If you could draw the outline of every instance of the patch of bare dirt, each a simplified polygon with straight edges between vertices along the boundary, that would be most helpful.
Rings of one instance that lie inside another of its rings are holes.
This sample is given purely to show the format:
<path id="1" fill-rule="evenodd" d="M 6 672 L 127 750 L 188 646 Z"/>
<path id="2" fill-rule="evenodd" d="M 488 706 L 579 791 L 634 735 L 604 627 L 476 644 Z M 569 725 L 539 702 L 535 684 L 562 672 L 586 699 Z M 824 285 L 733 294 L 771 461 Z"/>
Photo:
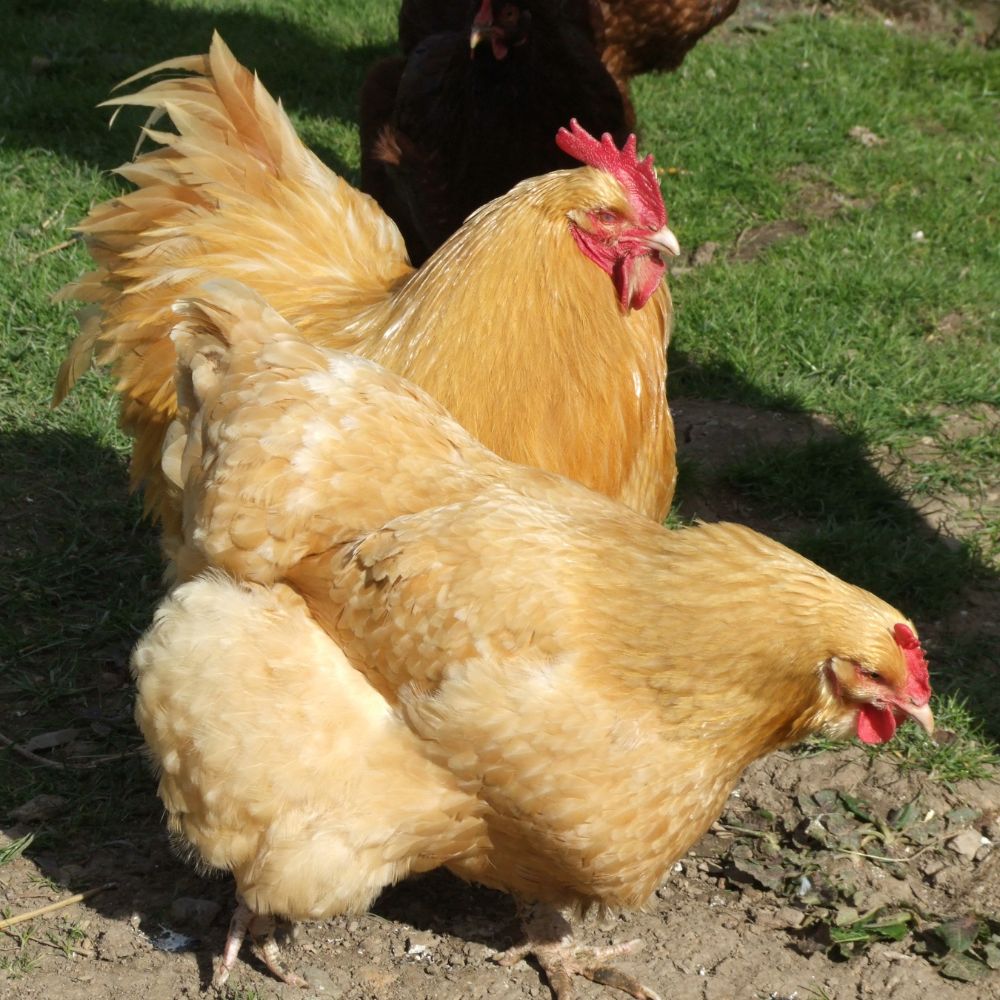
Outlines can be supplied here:
<path id="1" fill-rule="evenodd" d="M 755 259 L 773 246 L 791 239 L 803 237 L 808 231 L 808 227 L 802 222 L 791 220 L 776 220 L 746 228 L 738 236 L 731 259 L 738 262 L 748 262 Z"/>
<path id="2" fill-rule="evenodd" d="M 925 339 L 929 342 L 940 341 L 947 341 L 955 339 L 962 335 L 969 326 L 969 322 L 961 311 L 953 311 L 946 314 L 935 323 L 933 331 L 928 334 Z"/>
<path id="3" fill-rule="evenodd" d="M 718 825 L 677 866 L 646 912 L 586 921 L 578 933 L 591 944 L 641 937 L 646 947 L 625 965 L 670 1000 L 725 1000 L 808 997 L 965 1000 L 1000 997 L 1000 975 L 984 961 L 1000 907 L 1000 784 L 963 782 L 950 790 L 897 767 L 890 748 L 874 758 L 857 748 L 800 758 L 783 752 L 751 767 Z M 10 911 L 39 906 L 77 886 L 114 880 L 117 887 L 76 906 L 11 929 L 0 941 L 0 998 L 7 1000 L 194 997 L 206 987 L 223 941 L 232 904 L 228 882 L 203 880 L 173 857 L 153 815 L 150 827 L 120 843 L 99 846 L 59 865 L 22 857 L 0 869 L 0 893 Z M 302 926 L 285 951 L 289 964 L 312 982 L 307 992 L 277 984 L 245 949 L 231 979 L 231 997 L 325 996 L 356 1000 L 456 1000 L 497 997 L 519 1000 L 549 996 L 539 971 L 523 962 L 508 971 L 489 960 L 494 950 L 515 944 L 519 933 L 509 899 L 436 873 L 389 890 L 370 914 Z M 971 916 L 976 939 L 965 956 L 972 964 L 948 969 L 949 956 L 939 937 L 941 926 Z M 616 996 L 593 984 L 580 983 L 580 1000 Z M 948 979 L 941 970 L 976 979 Z"/>
<path id="4" fill-rule="evenodd" d="M 1000 30 L 1000 12 L 994 0 L 866 0 L 863 7 L 875 15 L 883 18 L 889 27 L 898 27 L 952 38 L 957 41 L 965 41 L 991 48 L 996 47 Z"/>
<path id="5" fill-rule="evenodd" d="M 779 174 L 779 179 L 791 185 L 794 192 L 794 204 L 802 215 L 813 218 L 828 219 L 852 210 L 865 210 L 870 208 L 876 203 L 873 198 L 852 197 L 839 190 L 825 175 L 821 169 L 812 164 L 804 163 L 792 167 Z"/>
<path id="6" fill-rule="evenodd" d="M 875 199 L 850 196 L 841 191 L 817 168 L 809 164 L 800 164 L 783 172 L 778 178 L 791 184 L 792 194 L 789 207 L 799 217 L 768 221 L 750 226 L 741 231 L 725 259 L 732 262 L 745 263 L 755 260 L 775 245 L 805 236 L 808 232 L 808 219 L 828 219 L 852 211 L 870 209 L 875 203 Z M 693 269 L 710 265 L 720 258 L 723 247 L 718 242 L 708 241 L 696 247 L 671 266 L 671 275 L 681 275 Z"/>
<path id="7" fill-rule="evenodd" d="M 730 33 L 751 35 L 769 32 L 774 23 L 785 17 L 807 14 L 823 17 L 866 15 L 881 20 L 888 30 L 899 30 L 948 37 L 956 41 L 992 48 L 1000 46 L 1000 9 L 994 0 L 861 0 L 845 3 L 841 0 L 827 0 L 823 2 L 803 2 L 799 0 L 743 0 L 736 12 L 716 31 L 720 37 Z"/>
<path id="8" fill-rule="evenodd" d="M 753 261 L 773 247 L 787 241 L 804 237 L 808 232 L 808 224 L 801 219 L 828 219 L 852 210 L 864 210 L 875 204 L 873 199 L 851 197 L 839 191 L 832 183 L 819 179 L 800 180 L 795 178 L 794 195 L 791 206 L 800 217 L 796 219 L 778 219 L 750 226 L 741 231 L 727 257 L 730 262 L 745 263 Z M 721 249 L 720 244 L 710 241 L 698 246 L 679 263 L 671 266 L 671 273 L 675 275 L 714 263 Z"/>
<path id="9" fill-rule="evenodd" d="M 684 515 L 710 521 L 738 521 L 785 541 L 805 525 L 799 519 L 787 515 L 776 519 L 773 511 L 761 512 L 743 495 L 729 488 L 715 476 L 719 471 L 759 450 L 793 448 L 815 439 L 828 440 L 839 436 L 831 422 L 820 416 L 760 409 L 741 404 L 681 397 L 670 400 L 679 451 L 685 463 L 678 485 L 678 495 Z"/>

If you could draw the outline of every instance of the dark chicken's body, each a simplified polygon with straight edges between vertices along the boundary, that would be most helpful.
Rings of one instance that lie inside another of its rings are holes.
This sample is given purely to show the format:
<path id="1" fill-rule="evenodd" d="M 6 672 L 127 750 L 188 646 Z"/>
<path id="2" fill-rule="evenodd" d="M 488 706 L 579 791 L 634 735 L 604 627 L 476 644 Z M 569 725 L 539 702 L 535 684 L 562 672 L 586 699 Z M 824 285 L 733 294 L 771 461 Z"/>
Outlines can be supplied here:
<path id="1" fill-rule="evenodd" d="M 574 165 L 551 139 L 571 117 L 596 136 L 607 131 L 620 143 L 630 131 L 631 114 L 597 53 L 587 0 L 540 0 L 515 4 L 480 0 L 467 11 L 461 28 L 432 34 L 417 41 L 404 57 L 389 58 L 373 67 L 363 87 L 361 105 L 362 186 L 401 227 L 413 264 L 419 264 L 453 232 L 475 208 L 501 195 L 523 179 Z M 519 19 L 502 25 L 505 10 L 515 10 Z"/>

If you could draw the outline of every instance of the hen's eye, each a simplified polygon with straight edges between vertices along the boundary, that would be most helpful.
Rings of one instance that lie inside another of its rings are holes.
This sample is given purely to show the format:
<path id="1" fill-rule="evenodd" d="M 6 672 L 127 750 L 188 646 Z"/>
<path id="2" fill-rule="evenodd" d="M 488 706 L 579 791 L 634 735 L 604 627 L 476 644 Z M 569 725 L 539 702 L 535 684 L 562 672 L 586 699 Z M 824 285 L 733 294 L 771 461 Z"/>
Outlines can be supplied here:
<path id="1" fill-rule="evenodd" d="M 862 672 L 865 677 L 872 680 L 881 682 L 882 678 L 881 676 L 877 671 L 862 669 Z"/>

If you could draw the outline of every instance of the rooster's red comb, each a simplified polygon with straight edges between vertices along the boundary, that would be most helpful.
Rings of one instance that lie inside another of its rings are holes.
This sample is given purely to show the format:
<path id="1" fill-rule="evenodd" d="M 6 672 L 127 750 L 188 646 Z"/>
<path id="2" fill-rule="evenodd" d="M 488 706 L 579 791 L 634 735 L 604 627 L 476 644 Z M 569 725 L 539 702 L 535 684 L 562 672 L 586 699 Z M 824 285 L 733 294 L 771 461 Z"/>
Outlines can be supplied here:
<path id="1" fill-rule="evenodd" d="M 606 171 L 619 181 L 645 224 L 658 228 L 666 224 L 666 213 L 651 153 L 641 162 L 636 155 L 637 140 L 635 134 L 630 134 L 623 147 L 619 150 L 610 134 L 604 133 L 599 142 L 583 128 L 572 118 L 569 129 L 560 128 L 555 139 L 560 150 L 589 166 Z"/>
<path id="2" fill-rule="evenodd" d="M 903 623 L 897 623 L 893 631 L 894 637 L 899 647 L 903 650 L 906 661 L 908 674 L 907 693 L 918 705 L 927 704 L 931 692 L 927 662 L 917 637 L 909 626 Z"/>

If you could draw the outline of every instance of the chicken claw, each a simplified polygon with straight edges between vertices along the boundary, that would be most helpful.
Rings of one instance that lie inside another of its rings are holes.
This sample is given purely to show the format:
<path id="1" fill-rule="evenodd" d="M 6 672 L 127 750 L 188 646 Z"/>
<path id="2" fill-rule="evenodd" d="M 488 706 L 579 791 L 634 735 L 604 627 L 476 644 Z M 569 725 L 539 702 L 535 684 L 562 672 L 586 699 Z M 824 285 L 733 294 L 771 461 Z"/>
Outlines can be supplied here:
<path id="1" fill-rule="evenodd" d="M 244 938 L 248 932 L 267 967 L 277 978 L 289 985 L 300 987 L 308 987 L 307 981 L 285 967 L 280 960 L 280 951 L 274 937 L 275 923 L 273 916 L 255 914 L 242 899 L 238 899 L 238 904 L 231 921 L 223 953 L 213 978 L 213 986 L 217 988 L 224 986 L 234 965 Z"/>
<path id="2" fill-rule="evenodd" d="M 575 993 L 572 983 L 572 976 L 580 975 L 598 984 L 618 989 L 639 1000 L 661 1000 L 659 995 L 639 982 L 636 978 L 606 963 L 610 958 L 635 952 L 642 947 L 642 940 L 637 940 L 605 947 L 580 946 L 575 943 L 571 925 L 558 910 L 544 904 L 518 905 L 519 913 L 528 941 L 498 954 L 493 959 L 500 965 L 510 967 L 528 955 L 533 956 L 544 971 L 556 1000 L 573 1000 Z"/>

